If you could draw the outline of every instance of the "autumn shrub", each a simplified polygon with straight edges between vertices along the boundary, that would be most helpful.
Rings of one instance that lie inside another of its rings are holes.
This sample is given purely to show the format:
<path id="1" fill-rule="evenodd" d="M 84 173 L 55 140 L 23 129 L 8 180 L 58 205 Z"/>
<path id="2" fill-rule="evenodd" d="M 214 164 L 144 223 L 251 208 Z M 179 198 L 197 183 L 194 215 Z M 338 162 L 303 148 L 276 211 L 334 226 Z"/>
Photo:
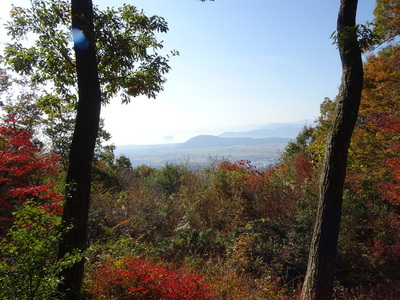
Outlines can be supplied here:
<path id="1" fill-rule="evenodd" d="M 259 279 L 272 276 L 276 282 L 279 282 L 280 286 L 289 290 L 294 289 L 299 285 L 306 270 L 308 253 L 308 247 L 311 236 L 297 232 L 296 224 L 293 224 L 293 229 L 286 229 L 266 219 L 261 219 L 255 221 L 249 222 L 241 231 L 235 240 L 227 258 L 227 262 L 238 272 L 251 277 L 254 279 Z"/>
<path id="2" fill-rule="evenodd" d="M 283 285 L 296 289 L 301 280 L 306 268 L 308 252 L 316 206 L 316 190 L 315 169 L 310 162 L 309 158 L 302 154 L 296 156 L 288 163 L 272 166 L 266 170 L 257 170 L 247 161 L 232 162 L 222 161 L 210 176 L 210 187 L 196 212 L 203 215 L 208 228 L 212 228 L 212 233 L 217 233 L 223 238 L 225 246 L 223 252 L 219 254 L 219 258 L 230 263 L 233 268 L 243 276 L 259 280 L 272 274 Z"/>
<path id="3" fill-rule="evenodd" d="M 151 228 L 150 221 L 147 217 L 148 213 L 153 210 L 156 214 L 156 206 L 157 197 L 153 197 L 153 194 L 144 187 L 144 181 L 151 174 L 157 170 L 147 166 L 140 166 L 132 170 L 127 160 L 123 156 L 116 159 L 111 153 L 106 156 L 100 155 L 95 164 L 91 193 L 91 208 L 89 214 L 89 239 L 94 243 L 101 241 L 103 242 L 112 236 L 116 238 L 125 235 L 140 236 Z"/>
<path id="4" fill-rule="evenodd" d="M 209 227 L 222 232 L 230 232 L 244 226 L 248 220 L 252 220 L 262 218 L 270 218 L 274 216 L 268 213 L 273 211 L 276 204 L 283 202 L 283 197 L 274 197 L 274 190 L 269 187 L 271 176 L 275 171 L 274 166 L 264 171 L 257 170 L 249 161 L 243 160 L 235 162 L 231 162 L 227 160 L 223 160 L 218 165 L 215 171 L 213 171 L 210 177 L 209 188 L 205 195 L 207 202 L 203 205 L 203 209 L 208 209 L 207 213 L 203 213 L 205 219 Z"/>
<path id="5" fill-rule="evenodd" d="M 125 256 L 116 260 L 106 262 L 98 271 L 92 281 L 90 291 L 93 299 L 117 299 L 121 300 L 128 299 L 207 299 L 213 299 L 213 292 L 210 286 L 201 275 L 184 267 L 179 269 L 169 269 L 163 265 L 157 264 L 147 259 L 138 258 L 131 256 Z"/>
<path id="6" fill-rule="evenodd" d="M 58 172 L 59 158 L 53 153 L 44 153 L 37 143 L 33 142 L 33 130 L 26 130 L 18 127 L 18 122 L 11 114 L 0 127 L 0 222 L 4 225 L 9 225 L 12 220 L 12 212 L 18 210 L 24 202 L 30 199 L 42 204 L 47 202 L 52 203 L 62 201 L 55 189 L 56 183 L 54 180 Z M 48 179 L 52 176 L 53 180 Z"/>
<path id="7" fill-rule="evenodd" d="M 204 271 L 207 275 L 207 278 L 211 285 L 215 293 L 215 299 L 228 300 L 244 299 L 248 300 L 265 299 L 286 299 L 288 292 L 278 277 L 274 276 L 273 272 L 266 271 L 261 277 L 255 277 L 250 273 L 244 272 L 238 269 L 238 265 L 233 261 L 222 261 L 218 259 L 215 260 L 211 259 L 204 264 Z"/>

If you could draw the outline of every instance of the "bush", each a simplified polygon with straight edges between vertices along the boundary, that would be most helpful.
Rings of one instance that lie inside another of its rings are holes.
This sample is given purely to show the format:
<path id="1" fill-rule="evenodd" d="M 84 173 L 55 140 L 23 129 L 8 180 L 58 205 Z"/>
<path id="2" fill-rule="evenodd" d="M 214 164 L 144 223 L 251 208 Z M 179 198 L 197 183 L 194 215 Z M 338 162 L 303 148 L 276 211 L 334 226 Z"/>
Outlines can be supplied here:
<path id="1" fill-rule="evenodd" d="M 167 163 L 164 168 L 155 172 L 148 178 L 146 183 L 149 188 L 162 193 L 168 197 L 178 192 L 181 186 L 182 179 L 183 173 L 184 175 L 183 169 L 179 166 Z"/>
<path id="2" fill-rule="evenodd" d="M 60 236 L 59 227 L 61 223 L 61 217 L 51 211 L 30 202 L 23 204 L 23 208 L 15 213 L 15 220 L 6 237 L 0 241 L 0 299 L 59 299 L 57 292 L 57 287 L 60 282 L 60 278 L 58 276 L 60 271 L 72 265 L 82 257 L 78 254 L 72 255 L 68 255 L 62 259 L 57 260 L 58 243 Z"/>
<path id="3" fill-rule="evenodd" d="M 197 273 L 184 268 L 172 270 L 168 270 L 165 266 L 161 266 L 152 262 L 148 259 L 141 259 L 128 255 L 118 260 L 108 262 L 100 269 L 92 280 L 90 292 L 94 299 L 117 299 L 121 300 L 136 299 L 214 299 L 213 292 L 204 278 Z"/>

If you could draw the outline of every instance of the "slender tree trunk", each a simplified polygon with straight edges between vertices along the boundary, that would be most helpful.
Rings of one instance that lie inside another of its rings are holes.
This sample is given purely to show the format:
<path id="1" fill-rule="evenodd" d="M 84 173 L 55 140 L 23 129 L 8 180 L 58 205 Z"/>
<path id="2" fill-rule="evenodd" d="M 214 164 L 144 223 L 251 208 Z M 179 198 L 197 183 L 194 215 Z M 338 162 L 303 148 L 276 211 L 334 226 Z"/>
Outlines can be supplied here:
<path id="1" fill-rule="evenodd" d="M 357 40 L 357 34 L 355 28 L 355 24 L 357 5 L 358 0 L 341 0 L 337 28 L 339 50 L 342 64 L 342 79 L 336 107 L 334 124 L 326 145 L 326 152 L 321 179 L 320 196 L 315 226 L 310 249 L 308 267 L 302 291 L 301 298 L 309 300 L 331 299 L 333 294 L 333 288 L 338 239 L 341 218 L 342 200 L 348 150 L 352 133 L 357 119 L 363 82 L 363 71 L 361 53 Z"/>
<path id="2" fill-rule="evenodd" d="M 86 39 L 75 41 L 76 69 L 77 73 L 79 94 L 76 122 L 69 157 L 69 163 L 66 181 L 66 200 L 63 215 L 63 226 L 73 226 L 63 236 L 59 250 L 60 258 L 76 249 L 83 251 L 87 248 L 87 228 L 91 183 L 91 170 L 94 151 L 99 125 L 101 102 L 101 95 L 98 74 L 93 21 L 93 9 L 91 0 L 72 0 L 72 28 L 80 30 Z M 60 286 L 60 291 L 66 295 L 65 299 L 81 299 L 80 293 L 83 276 L 84 264 L 84 258 L 72 267 L 62 272 L 63 282 Z"/>

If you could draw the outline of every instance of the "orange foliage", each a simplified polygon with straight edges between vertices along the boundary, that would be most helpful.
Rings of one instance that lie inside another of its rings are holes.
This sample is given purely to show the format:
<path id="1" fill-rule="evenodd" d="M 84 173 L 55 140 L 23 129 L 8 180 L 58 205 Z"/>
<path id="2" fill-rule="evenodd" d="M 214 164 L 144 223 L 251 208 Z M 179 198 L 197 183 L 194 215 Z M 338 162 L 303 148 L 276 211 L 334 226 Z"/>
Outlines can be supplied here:
<path id="1" fill-rule="evenodd" d="M 371 191 L 376 190 L 380 192 L 382 198 L 394 204 L 400 204 L 399 160 L 400 116 L 400 46 L 393 46 L 383 50 L 375 56 L 369 56 L 365 65 L 365 85 L 359 115 L 360 115 L 358 125 L 354 133 L 351 149 L 348 183 L 357 191 L 362 192 L 366 187 Z"/>

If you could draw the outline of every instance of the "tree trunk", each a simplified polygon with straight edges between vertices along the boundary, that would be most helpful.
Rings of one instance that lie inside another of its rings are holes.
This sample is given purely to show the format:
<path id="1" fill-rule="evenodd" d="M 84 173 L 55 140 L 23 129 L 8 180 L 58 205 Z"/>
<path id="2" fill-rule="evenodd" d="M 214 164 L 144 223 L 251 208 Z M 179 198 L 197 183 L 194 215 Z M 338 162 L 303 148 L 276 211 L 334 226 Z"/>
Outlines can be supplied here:
<path id="1" fill-rule="evenodd" d="M 357 119 L 363 82 L 363 72 L 361 52 L 357 39 L 355 24 L 357 5 L 358 0 L 341 0 L 337 26 L 338 42 L 339 51 L 342 64 L 342 78 L 336 105 L 335 118 L 332 129 L 327 141 L 326 152 L 321 179 L 320 195 L 315 227 L 311 244 L 307 271 L 302 291 L 301 298 L 309 300 L 331 299 L 333 294 L 333 288 L 338 239 L 341 218 L 342 200 L 348 150 L 352 133 Z"/>
<path id="2" fill-rule="evenodd" d="M 69 155 L 69 163 L 66 180 L 66 199 L 63 214 L 63 228 L 72 227 L 63 236 L 60 244 L 59 253 L 60 258 L 76 249 L 83 251 L 87 248 L 87 228 L 91 183 L 91 170 L 94 151 L 99 125 L 101 102 L 101 95 L 98 75 L 94 28 L 93 23 L 93 9 L 91 0 L 72 0 L 72 28 L 77 29 L 85 35 L 79 40 L 75 40 L 76 69 L 77 73 L 79 95 L 76 120 L 74 132 Z M 65 299 L 81 299 L 80 293 L 83 276 L 84 263 L 83 259 L 70 268 L 62 271 L 63 282 L 58 289 L 65 295 Z"/>

